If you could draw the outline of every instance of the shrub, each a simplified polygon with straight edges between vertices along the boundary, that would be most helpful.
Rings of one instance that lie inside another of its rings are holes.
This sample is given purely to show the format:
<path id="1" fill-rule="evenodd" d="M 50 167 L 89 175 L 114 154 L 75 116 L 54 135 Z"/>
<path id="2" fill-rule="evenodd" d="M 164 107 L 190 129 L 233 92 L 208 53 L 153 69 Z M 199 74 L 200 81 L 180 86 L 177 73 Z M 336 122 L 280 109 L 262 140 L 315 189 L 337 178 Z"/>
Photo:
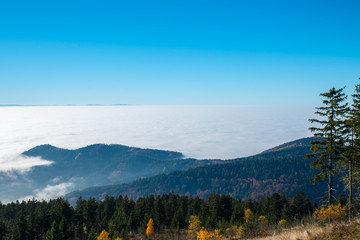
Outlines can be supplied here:
<path id="1" fill-rule="evenodd" d="M 288 222 L 284 219 L 283 219 L 279 221 L 278 226 L 282 227 L 286 227 L 288 224 Z"/>
<path id="2" fill-rule="evenodd" d="M 345 218 L 347 211 L 347 206 L 341 207 L 341 205 L 340 203 L 336 205 L 331 205 L 327 208 L 316 209 L 313 215 L 315 219 L 319 220 L 323 222 L 327 221 L 331 222 L 335 221 L 339 221 Z"/>
<path id="3" fill-rule="evenodd" d="M 220 231 L 215 229 L 215 231 L 214 232 L 210 232 L 203 228 L 202 228 L 197 235 L 197 240 L 221 240 L 225 238 L 221 235 L 220 236 Z"/>
<path id="4" fill-rule="evenodd" d="M 109 235 L 105 230 L 103 230 L 98 237 L 98 240 L 110 240 Z"/>
<path id="5" fill-rule="evenodd" d="M 265 216 L 259 216 L 258 221 L 259 224 L 263 225 L 267 225 L 268 223 L 268 221 Z"/>
<path id="6" fill-rule="evenodd" d="M 245 231 L 243 227 L 241 226 L 239 227 L 235 226 L 230 227 L 232 228 L 227 228 L 225 232 L 225 235 L 228 237 L 241 237 L 245 236 Z"/>

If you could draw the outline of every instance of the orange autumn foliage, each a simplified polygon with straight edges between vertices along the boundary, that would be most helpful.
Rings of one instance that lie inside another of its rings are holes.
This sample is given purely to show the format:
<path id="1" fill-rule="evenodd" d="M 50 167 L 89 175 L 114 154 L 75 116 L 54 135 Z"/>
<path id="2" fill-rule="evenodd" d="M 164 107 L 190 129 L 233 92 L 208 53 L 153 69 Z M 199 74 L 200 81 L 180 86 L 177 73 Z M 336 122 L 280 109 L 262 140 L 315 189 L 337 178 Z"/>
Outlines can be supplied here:
<path id="1" fill-rule="evenodd" d="M 110 240 L 109 233 L 108 233 L 104 230 L 103 230 L 98 237 L 98 240 Z"/>
<path id="2" fill-rule="evenodd" d="M 339 204 L 335 205 L 331 205 L 327 208 L 316 209 L 313 215 L 315 219 L 322 221 L 338 221 L 344 218 L 346 214 L 347 208 L 346 206 L 342 207 L 341 206 L 340 202 Z"/>
<path id="3" fill-rule="evenodd" d="M 201 229 L 201 222 L 198 216 L 192 216 L 190 217 L 189 226 L 187 232 L 187 239 L 195 239 L 198 233 Z"/>
<path id="4" fill-rule="evenodd" d="M 215 230 L 214 232 L 210 232 L 203 228 L 202 228 L 197 235 L 197 240 L 221 240 L 225 238 L 221 235 L 219 230 Z"/>
<path id="5" fill-rule="evenodd" d="M 150 237 L 154 235 L 154 223 L 152 218 L 151 217 L 147 225 L 146 234 L 149 238 Z"/>
<path id="6" fill-rule="evenodd" d="M 244 214 L 245 216 L 244 215 L 244 220 L 247 222 L 251 221 L 254 215 L 252 211 L 250 210 L 252 209 L 246 209 Z"/>
<path id="7" fill-rule="evenodd" d="M 287 226 L 288 224 L 288 223 L 285 219 L 281 219 L 278 224 L 278 226 L 283 227 Z"/>

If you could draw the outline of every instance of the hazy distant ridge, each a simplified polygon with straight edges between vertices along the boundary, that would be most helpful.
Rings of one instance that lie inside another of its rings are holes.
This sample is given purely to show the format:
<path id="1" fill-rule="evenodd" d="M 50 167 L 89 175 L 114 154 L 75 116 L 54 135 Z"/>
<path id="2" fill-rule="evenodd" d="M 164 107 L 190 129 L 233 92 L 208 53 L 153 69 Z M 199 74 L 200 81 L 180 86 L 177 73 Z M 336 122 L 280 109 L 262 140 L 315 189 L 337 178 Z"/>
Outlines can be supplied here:
<path id="1" fill-rule="evenodd" d="M 70 184 L 71 188 L 63 190 L 65 191 L 99 185 L 104 185 L 129 182 L 137 179 L 156 175 L 160 173 L 168 173 L 175 170 L 182 170 L 203 165 L 212 164 L 219 161 L 201 161 L 193 159 L 185 159 L 182 153 L 171 151 L 144 149 L 119 145 L 94 144 L 86 147 L 73 150 L 62 149 L 49 145 L 42 145 L 32 148 L 22 154 L 29 157 L 38 157 L 54 162 L 49 166 L 45 166 L 35 167 L 26 177 L 35 183 L 39 189 L 46 186 L 58 186 L 61 184 Z"/>
<path id="2" fill-rule="evenodd" d="M 115 196 L 120 195 L 127 195 L 134 199 L 151 194 L 164 194 L 172 191 L 175 193 L 186 195 L 196 195 L 206 198 L 212 193 L 225 194 L 229 194 L 236 198 L 257 198 L 270 195 L 275 192 L 283 192 L 289 197 L 294 196 L 300 190 L 305 191 L 313 201 L 320 201 L 323 195 L 326 191 L 326 183 L 320 183 L 315 186 L 310 182 L 315 172 L 309 165 L 311 160 L 303 158 L 305 154 L 309 153 L 310 142 L 314 138 L 304 138 L 278 146 L 251 157 L 236 159 L 209 166 L 203 166 L 181 171 L 175 171 L 168 174 L 163 174 L 148 178 L 137 180 L 130 183 L 106 186 L 93 187 L 79 191 L 72 192 L 65 197 L 74 201 L 80 196 L 84 198 L 95 197 L 102 200 L 106 195 Z M 340 184 L 338 180 L 336 184 Z"/>

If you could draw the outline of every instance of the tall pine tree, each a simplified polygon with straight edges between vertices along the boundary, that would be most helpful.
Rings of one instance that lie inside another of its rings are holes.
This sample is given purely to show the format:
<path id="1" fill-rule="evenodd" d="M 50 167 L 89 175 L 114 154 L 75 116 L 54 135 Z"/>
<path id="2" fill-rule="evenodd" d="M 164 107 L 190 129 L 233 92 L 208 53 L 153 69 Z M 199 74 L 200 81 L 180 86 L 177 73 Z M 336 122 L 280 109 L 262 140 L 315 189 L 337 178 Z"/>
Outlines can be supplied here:
<path id="1" fill-rule="evenodd" d="M 322 98 L 323 107 L 317 107 L 315 114 L 319 115 L 321 119 L 309 119 L 310 122 L 316 124 L 318 126 L 309 128 L 311 132 L 313 132 L 317 140 L 311 142 L 311 154 L 305 155 L 314 159 L 311 164 L 311 168 L 319 169 L 320 173 L 314 176 L 313 183 L 328 178 L 328 204 L 331 205 L 333 196 L 333 177 L 336 173 L 336 165 L 341 158 L 341 156 L 344 152 L 345 132 L 345 123 L 344 118 L 348 110 L 348 103 L 345 101 L 347 97 L 343 92 L 344 88 L 337 89 L 332 88 L 327 92 L 319 94 Z"/>

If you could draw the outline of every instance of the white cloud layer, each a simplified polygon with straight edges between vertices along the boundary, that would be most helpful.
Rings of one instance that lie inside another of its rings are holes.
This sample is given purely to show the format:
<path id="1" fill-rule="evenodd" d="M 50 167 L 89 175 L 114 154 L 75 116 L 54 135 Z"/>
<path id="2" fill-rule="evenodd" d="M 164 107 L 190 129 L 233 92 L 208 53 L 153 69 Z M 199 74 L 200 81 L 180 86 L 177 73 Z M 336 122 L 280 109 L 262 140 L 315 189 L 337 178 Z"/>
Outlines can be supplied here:
<path id="1" fill-rule="evenodd" d="M 0 107 L 0 150 L 0 171 L 16 170 L 25 172 L 34 166 L 51 164 L 51 162 L 37 158 L 29 158 L 19 157 L 20 153 L 40 144 L 51 144 L 58 147 L 73 149 L 96 143 L 121 144 L 138 147 L 180 151 L 187 156 L 201 159 L 210 158 L 216 158 L 227 159 L 246 156 L 258 153 L 266 149 L 282 143 L 311 135 L 308 130 L 309 124 L 307 119 L 311 118 L 314 108 L 310 106 L 293 106 L 287 105 L 277 106 L 242 105 L 244 106 L 114 106 L 28 107 Z"/>
<path id="2" fill-rule="evenodd" d="M 96 143 L 117 144 L 146 148 L 170 150 L 182 152 L 187 157 L 202 159 L 228 159 L 252 155 L 285 142 L 312 135 L 308 130 L 309 124 L 307 119 L 312 118 L 314 108 L 310 106 L 268 106 L 247 105 L 243 106 L 111 106 L 33 107 L 0 107 L 0 177 L 0 201 L 7 202 L 19 199 L 49 199 L 62 196 L 68 192 L 78 188 L 81 184 L 81 179 L 67 181 L 56 175 L 49 183 L 38 185 L 25 175 L 32 167 L 51 164 L 51 162 L 40 158 L 30 158 L 19 155 L 24 151 L 41 144 L 49 144 L 59 147 L 73 149 Z"/>
<path id="3" fill-rule="evenodd" d="M 66 182 L 55 185 L 47 185 L 45 188 L 41 189 L 36 189 L 33 191 L 33 195 L 31 195 L 27 196 L 22 199 L 26 201 L 30 199 L 30 200 L 34 198 L 40 200 L 47 200 L 56 198 L 64 196 L 67 193 L 75 189 L 75 183 L 72 181 L 68 181 L 70 182 Z"/>
<path id="4" fill-rule="evenodd" d="M 43 158 L 37 157 L 29 157 L 22 155 L 17 154 L 15 155 L 10 155 L 6 156 L 5 154 L 2 154 L 0 161 L 0 172 L 4 172 L 8 173 L 9 176 L 13 173 L 11 172 L 16 172 L 22 174 L 23 174 L 31 170 L 32 167 L 39 166 L 44 166 L 51 165 L 53 162 L 46 160 L 41 159 Z"/>

